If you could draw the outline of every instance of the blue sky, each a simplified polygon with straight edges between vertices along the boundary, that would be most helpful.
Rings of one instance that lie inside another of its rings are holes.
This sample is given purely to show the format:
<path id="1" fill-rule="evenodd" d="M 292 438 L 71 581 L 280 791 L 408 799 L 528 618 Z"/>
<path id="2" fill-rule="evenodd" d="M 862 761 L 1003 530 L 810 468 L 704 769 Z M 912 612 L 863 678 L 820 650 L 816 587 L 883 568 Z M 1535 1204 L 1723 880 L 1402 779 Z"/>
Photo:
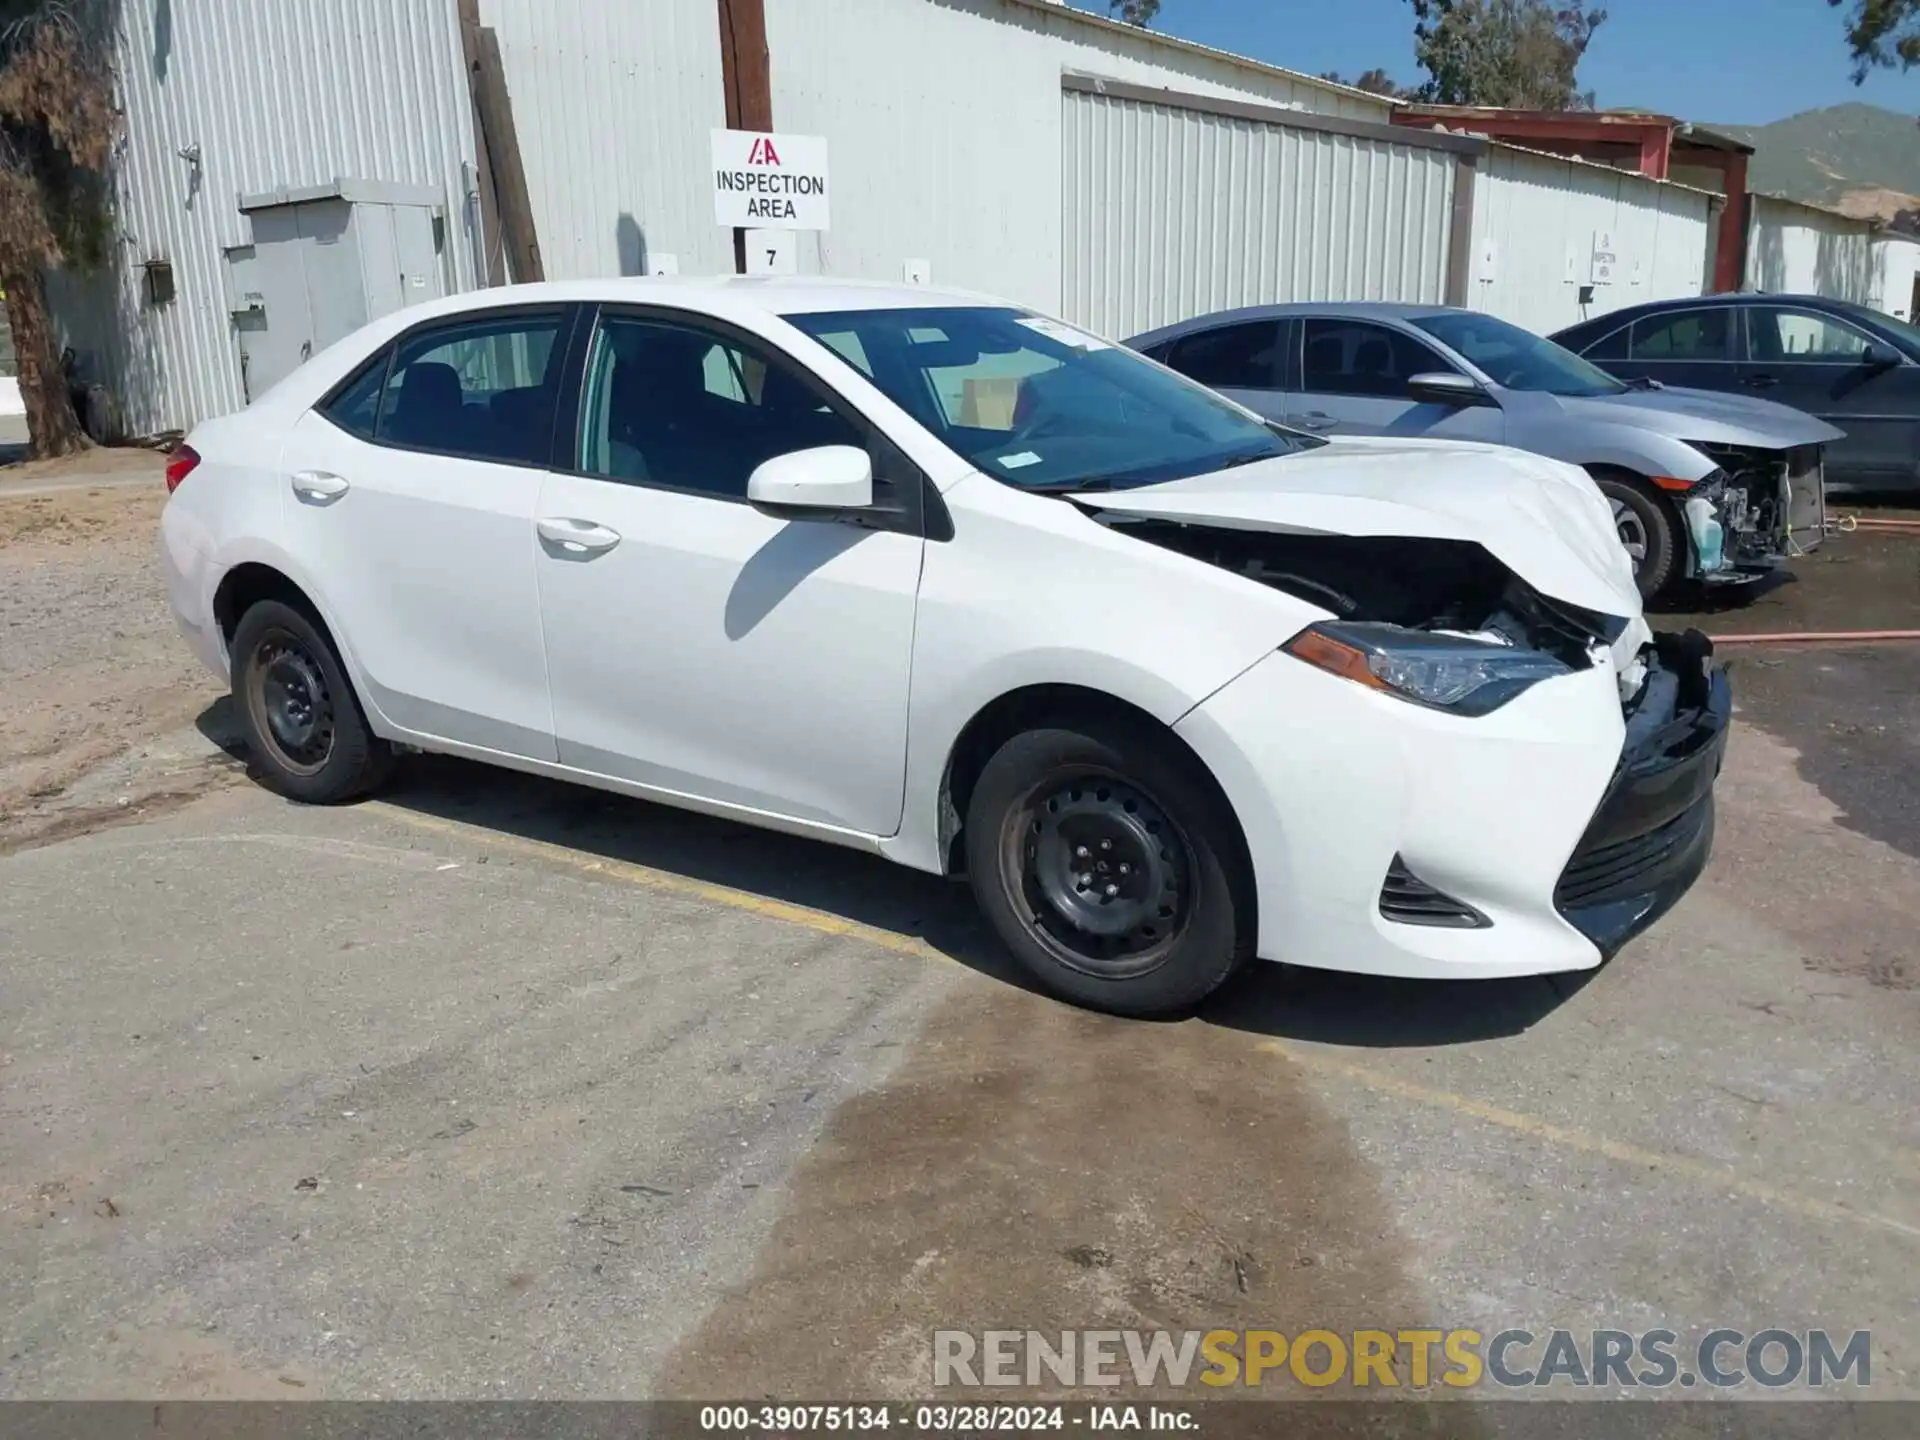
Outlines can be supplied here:
<path id="1" fill-rule="evenodd" d="M 1704 122 L 1765 123 L 1797 112 L 1856 100 L 1910 113 L 1920 112 L 1920 71 L 1875 73 L 1863 87 L 1852 86 L 1843 34 L 1845 12 L 1814 0 L 1601 0 L 1609 15 L 1580 69 L 1580 78 L 1602 107 L 1635 106 Z M 1164 0 L 1155 29 L 1313 74 L 1335 69 L 1348 77 L 1380 65 L 1405 83 L 1422 77 L 1412 58 L 1412 13 L 1406 0 Z M 1073 0 L 1086 8 L 1104 9 L 1099 0 Z"/>

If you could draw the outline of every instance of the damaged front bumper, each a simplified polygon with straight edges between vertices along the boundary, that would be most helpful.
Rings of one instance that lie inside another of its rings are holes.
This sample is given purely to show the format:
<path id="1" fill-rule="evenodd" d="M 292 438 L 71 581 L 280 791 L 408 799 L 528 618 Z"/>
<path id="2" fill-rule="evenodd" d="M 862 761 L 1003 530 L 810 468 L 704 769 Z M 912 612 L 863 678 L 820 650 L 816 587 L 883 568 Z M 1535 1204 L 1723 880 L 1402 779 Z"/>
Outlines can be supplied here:
<path id="1" fill-rule="evenodd" d="M 1746 584 L 1766 577 L 1794 556 L 1817 548 L 1825 533 L 1823 448 L 1815 444 L 1782 451 L 1700 444 L 1696 446 L 1719 467 L 1689 491 L 1679 505 L 1689 548 L 1689 574 L 1709 585 Z"/>
<path id="2" fill-rule="evenodd" d="M 1555 889 L 1555 908 L 1608 958 L 1664 915 L 1698 879 L 1708 860 L 1714 832 L 1713 786 L 1721 767 L 1732 711 L 1731 689 L 1726 673 L 1711 664 L 1712 643 L 1697 631 L 1656 636 L 1646 682 L 1628 716 L 1622 755 L 1617 771 Z"/>
<path id="3" fill-rule="evenodd" d="M 1276 652 L 1194 709 L 1174 727 L 1218 779 L 1242 826 L 1257 886 L 1259 955 L 1303 966 L 1412 978 L 1492 978 L 1593 969 L 1664 914 L 1701 874 L 1712 840 L 1711 798 L 1732 705 L 1725 676 L 1714 671 L 1705 637 L 1659 636 L 1641 650 L 1648 677 L 1623 706 L 1616 663 L 1603 662 L 1539 684 L 1484 717 L 1458 717 L 1381 694 Z"/>

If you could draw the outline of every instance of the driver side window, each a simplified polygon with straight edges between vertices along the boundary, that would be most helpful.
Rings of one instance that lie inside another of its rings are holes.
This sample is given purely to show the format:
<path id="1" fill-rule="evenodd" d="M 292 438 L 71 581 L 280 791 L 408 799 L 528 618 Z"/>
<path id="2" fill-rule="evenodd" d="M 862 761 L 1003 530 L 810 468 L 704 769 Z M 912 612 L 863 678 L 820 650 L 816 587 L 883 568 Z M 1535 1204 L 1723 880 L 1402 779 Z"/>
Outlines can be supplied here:
<path id="1" fill-rule="evenodd" d="M 1403 399 L 1408 398 L 1407 380 L 1418 373 L 1455 372 L 1455 368 L 1430 349 L 1398 331 L 1376 324 L 1324 318 L 1309 318 L 1305 321 L 1303 390 L 1312 393 Z"/>
<path id="2" fill-rule="evenodd" d="M 774 456 L 830 444 L 867 448 L 866 436 L 791 365 L 738 340 L 689 325 L 649 318 L 605 315 L 593 340 L 581 402 L 579 468 L 588 475 L 743 500 L 752 471 Z"/>
<path id="3" fill-rule="evenodd" d="M 1864 360 L 1871 342 L 1867 335 L 1835 317 L 1807 311 L 1770 307 L 1754 307 L 1747 313 L 1750 359 L 1768 363 L 1796 363 L 1857 364 Z"/>

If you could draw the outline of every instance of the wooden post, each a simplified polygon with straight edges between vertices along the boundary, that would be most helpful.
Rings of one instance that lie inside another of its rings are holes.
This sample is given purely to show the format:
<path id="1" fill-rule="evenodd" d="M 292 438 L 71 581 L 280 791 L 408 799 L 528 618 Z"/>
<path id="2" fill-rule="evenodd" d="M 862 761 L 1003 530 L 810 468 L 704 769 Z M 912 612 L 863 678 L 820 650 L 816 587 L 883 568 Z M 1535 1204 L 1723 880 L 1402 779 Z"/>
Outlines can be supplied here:
<path id="1" fill-rule="evenodd" d="M 479 215 L 475 219 L 480 228 L 480 272 L 476 278 L 482 286 L 489 287 L 508 283 L 503 262 L 497 192 L 491 156 L 480 111 L 477 76 L 481 50 L 478 0 L 459 0 L 458 10 L 464 59 L 469 82 L 471 115 L 475 144 Z"/>
<path id="2" fill-rule="evenodd" d="M 490 187 L 513 281 L 532 282 L 546 278 L 496 32 L 479 24 L 477 0 L 459 0 L 459 18 L 472 100 L 480 123 L 479 152 L 487 179 L 482 182 L 483 212 Z"/>
<path id="3" fill-rule="evenodd" d="M 726 124 L 729 129 L 769 131 L 773 128 L 769 55 L 765 27 L 764 0 L 717 0 Z M 745 273 L 745 231 L 737 226 L 734 231 L 735 273 Z"/>

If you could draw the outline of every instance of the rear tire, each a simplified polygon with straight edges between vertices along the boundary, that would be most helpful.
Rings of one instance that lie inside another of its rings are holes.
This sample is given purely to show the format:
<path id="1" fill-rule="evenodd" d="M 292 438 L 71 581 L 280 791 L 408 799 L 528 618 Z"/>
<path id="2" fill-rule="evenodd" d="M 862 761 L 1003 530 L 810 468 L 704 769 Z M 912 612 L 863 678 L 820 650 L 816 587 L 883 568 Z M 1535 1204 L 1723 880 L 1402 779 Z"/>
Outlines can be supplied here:
<path id="1" fill-rule="evenodd" d="M 262 600 L 249 608 L 236 626 L 231 649 L 232 691 L 248 746 L 266 784 L 286 797 L 308 804 L 330 804 L 360 796 L 379 786 L 390 773 L 394 758 L 391 747 L 373 734 L 332 644 L 310 615 L 279 600 Z"/>
<path id="2" fill-rule="evenodd" d="M 1154 1016 L 1187 1011 L 1223 984 L 1253 953 L 1251 882 L 1236 826 L 1216 788 L 1194 762 L 1144 725 L 1104 720 L 1029 731 L 1009 739 L 987 762 L 970 795 L 964 833 L 970 882 L 983 914 L 1014 956 L 1046 989 L 1076 1004 L 1127 1016 Z"/>
<path id="3" fill-rule="evenodd" d="M 1661 595 L 1677 577 L 1680 537 L 1673 508 L 1631 481 L 1613 475 L 1597 475 L 1594 480 L 1613 508 L 1617 534 L 1633 560 L 1636 585 L 1644 601 Z"/>

